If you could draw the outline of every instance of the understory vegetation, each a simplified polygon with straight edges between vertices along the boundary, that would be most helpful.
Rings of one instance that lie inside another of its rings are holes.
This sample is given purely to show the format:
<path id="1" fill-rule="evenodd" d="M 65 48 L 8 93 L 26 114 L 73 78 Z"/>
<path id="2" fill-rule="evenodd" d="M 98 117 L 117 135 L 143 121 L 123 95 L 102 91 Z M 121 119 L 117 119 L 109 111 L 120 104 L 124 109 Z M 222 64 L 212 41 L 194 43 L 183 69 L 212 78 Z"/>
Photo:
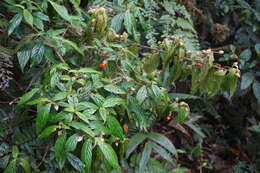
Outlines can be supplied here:
<path id="1" fill-rule="evenodd" d="M 260 2 L 256 0 L 208 0 L 204 1 L 192 0 L 0 0 L 0 7 L 0 172 L 9 173 L 52 173 L 56 172 L 65 173 L 193 173 L 256 173 L 260 172 L 260 53 Z"/>

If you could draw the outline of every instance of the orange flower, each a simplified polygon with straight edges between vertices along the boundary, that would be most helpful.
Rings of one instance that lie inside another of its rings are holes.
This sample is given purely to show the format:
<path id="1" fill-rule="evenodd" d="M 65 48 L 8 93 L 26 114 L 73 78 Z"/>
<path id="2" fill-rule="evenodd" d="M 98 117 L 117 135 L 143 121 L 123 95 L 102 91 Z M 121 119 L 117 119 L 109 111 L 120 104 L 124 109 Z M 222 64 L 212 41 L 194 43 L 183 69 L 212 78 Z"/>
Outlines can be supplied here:
<path id="1" fill-rule="evenodd" d="M 128 125 L 126 124 L 124 124 L 123 127 L 124 131 L 127 133 L 129 129 Z"/>
<path id="2" fill-rule="evenodd" d="M 99 63 L 99 67 L 102 69 L 105 69 L 106 68 L 106 64 L 105 63 L 101 63 L 100 65 Z"/>
<path id="3" fill-rule="evenodd" d="M 197 61 L 199 62 L 194 63 L 198 66 L 201 67 L 203 66 L 203 62 Z"/>

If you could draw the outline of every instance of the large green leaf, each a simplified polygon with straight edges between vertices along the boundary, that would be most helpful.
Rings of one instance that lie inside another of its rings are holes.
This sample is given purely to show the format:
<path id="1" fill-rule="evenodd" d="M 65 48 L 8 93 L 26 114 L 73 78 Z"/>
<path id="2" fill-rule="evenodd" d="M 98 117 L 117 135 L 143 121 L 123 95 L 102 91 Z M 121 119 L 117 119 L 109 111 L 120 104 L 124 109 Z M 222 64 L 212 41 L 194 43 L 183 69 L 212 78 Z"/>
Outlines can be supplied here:
<path id="1" fill-rule="evenodd" d="M 112 147 L 112 146 L 102 141 L 98 141 L 97 143 L 105 158 L 111 166 L 117 170 L 121 170 L 121 169 L 119 165 L 117 155 L 113 148 Z"/>
<path id="2" fill-rule="evenodd" d="M 95 134 L 85 123 L 77 122 L 74 121 L 69 124 L 69 125 L 76 129 L 81 130 L 92 137 L 96 136 L 95 135 Z"/>
<path id="3" fill-rule="evenodd" d="M 33 89 L 22 96 L 17 106 L 22 105 L 29 101 L 39 90 L 38 88 L 35 88 Z"/>
<path id="4" fill-rule="evenodd" d="M 133 33 L 133 28 L 134 26 L 132 13 L 130 13 L 130 10 L 128 10 L 125 12 L 124 19 L 124 25 L 128 33 L 131 34 Z"/>
<path id="5" fill-rule="evenodd" d="M 132 152 L 136 149 L 138 145 L 142 143 L 147 137 L 147 135 L 140 133 L 138 133 L 136 134 L 130 138 L 130 139 L 127 146 L 126 157 L 128 158 Z"/>
<path id="6" fill-rule="evenodd" d="M 71 17 L 68 13 L 67 9 L 65 7 L 58 4 L 52 1 L 49 1 L 57 13 L 65 20 L 70 22 L 71 21 Z"/>
<path id="7" fill-rule="evenodd" d="M 104 122 L 106 121 L 108 114 L 107 110 L 103 107 L 100 107 L 99 109 L 99 113 Z"/>
<path id="8" fill-rule="evenodd" d="M 146 143 L 144 148 L 142 154 L 139 164 L 139 169 L 140 171 L 145 169 L 146 167 L 146 165 L 148 162 L 149 161 L 152 150 L 152 144 L 150 141 Z"/>
<path id="9" fill-rule="evenodd" d="M 241 84 L 241 89 L 244 90 L 242 89 L 246 89 L 253 83 L 254 77 L 254 76 L 251 72 L 247 72 L 242 75 Z"/>
<path id="10" fill-rule="evenodd" d="M 49 116 L 51 105 L 52 104 L 48 104 L 42 105 L 44 104 L 38 104 L 37 106 L 37 110 L 36 125 L 36 131 L 37 133 L 41 132 L 41 131 L 45 126 L 47 123 Z"/>
<path id="11" fill-rule="evenodd" d="M 120 124 L 116 118 L 112 116 L 108 116 L 107 119 L 107 123 L 110 130 L 113 135 L 119 138 L 123 138 L 123 130 Z"/>
<path id="12" fill-rule="evenodd" d="M 126 93 L 121 87 L 114 85 L 111 84 L 109 85 L 104 86 L 104 89 L 112 93 L 117 94 L 126 94 Z"/>
<path id="13" fill-rule="evenodd" d="M 45 46 L 41 43 L 39 43 L 35 45 L 32 50 L 31 55 L 31 60 L 34 65 L 36 65 L 40 64 L 43 58 L 45 50 Z"/>
<path id="14" fill-rule="evenodd" d="M 125 105 L 125 100 L 121 98 L 109 98 L 108 100 L 107 98 L 103 104 L 103 107 L 107 108 L 108 107 L 113 107 L 117 105 Z"/>
<path id="15" fill-rule="evenodd" d="M 59 126 L 55 125 L 51 125 L 53 126 L 50 126 L 44 129 L 40 135 L 38 137 L 39 139 L 48 137 L 49 136 L 59 128 Z"/>
<path id="16" fill-rule="evenodd" d="M 111 27 L 117 32 L 119 32 L 121 30 L 124 18 L 125 13 L 124 15 L 124 13 L 120 13 L 118 14 L 112 18 L 111 23 Z"/>
<path id="17" fill-rule="evenodd" d="M 55 143 L 54 148 L 55 158 L 58 163 L 62 166 L 64 163 L 66 159 L 65 145 L 66 141 L 66 133 L 62 133 L 57 139 Z"/>
<path id="18" fill-rule="evenodd" d="M 136 98 L 141 105 L 143 102 L 147 97 L 147 91 L 146 86 L 142 86 L 138 91 L 136 97 Z"/>
<path id="19" fill-rule="evenodd" d="M 20 13 L 17 14 L 11 19 L 10 24 L 8 31 L 8 35 L 11 35 L 15 29 L 19 26 L 23 18 L 23 15 Z"/>
<path id="20" fill-rule="evenodd" d="M 84 166 L 84 165 L 80 159 L 76 156 L 70 153 L 68 153 L 68 157 L 67 158 L 69 162 L 76 170 L 81 172 L 83 170 Z"/>
<path id="21" fill-rule="evenodd" d="M 92 141 L 93 140 L 89 139 L 85 141 L 82 147 L 81 154 L 81 159 L 85 165 L 85 171 L 88 173 L 91 167 L 92 159 Z"/>
<path id="22" fill-rule="evenodd" d="M 65 147 L 66 151 L 74 151 L 76 148 L 77 144 L 79 141 L 78 140 L 80 136 L 77 134 L 72 134 L 74 135 L 70 136 L 66 142 Z"/>
<path id="23" fill-rule="evenodd" d="M 27 49 L 24 49 L 18 52 L 17 53 L 18 60 L 20 65 L 21 70 L 22 70 L 23 72 L 24 68 L 28 62 L 31 56 L 31 50 Z"/>
<path id="24" fill-rule="evenodd" d="M 32 26 L 33 24 L 33 17 L 31 13 L 26 9 L 23 10 L 23 15 L 25 20 L 28 24 Z"/>
<path id="25" fill-rule="evenodd" d="M 161 134 L 157 133 L 150 133 L 146 136 L 150 139 L 159 144 L 165 148 L 170 152 L 175 155 L 177 155 L 177 152 L 174 146 L 170 140 L 166 137 Z"/>

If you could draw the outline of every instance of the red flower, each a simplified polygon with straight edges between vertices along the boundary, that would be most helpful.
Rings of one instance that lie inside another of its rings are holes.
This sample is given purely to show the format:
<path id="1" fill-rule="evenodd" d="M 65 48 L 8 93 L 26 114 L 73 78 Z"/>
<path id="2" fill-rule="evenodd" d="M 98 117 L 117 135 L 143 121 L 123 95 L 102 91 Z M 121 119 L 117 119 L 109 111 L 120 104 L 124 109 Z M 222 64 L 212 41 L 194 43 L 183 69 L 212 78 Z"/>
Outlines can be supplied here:
<path id="1" fill-rule="evenodd" d="M 198 62 L 195 63 L 196 65 L 200 67 L 203 66 L 203 62 L 198 61 Z"/>
<path id="2" fill-rule="evenodd" d="M 124 131 L 127 133 L 129 129 L 128 125 L 126 124 L 124 124 L 123 127 Z"/>
<path id="3" fill-rule="evenodd" d="M 101 63 L 100 65 L 99 63 L 99 67 L 102 69 L 105 69 L 106 68 L 106 64 L 105 63 Z"/>
<path id="4" fill-rule="evenodd" d="M 170 114 L 169 115 L 168 114 L 166 118 L 168 121 L 172 119 L 172 115 Z"/>

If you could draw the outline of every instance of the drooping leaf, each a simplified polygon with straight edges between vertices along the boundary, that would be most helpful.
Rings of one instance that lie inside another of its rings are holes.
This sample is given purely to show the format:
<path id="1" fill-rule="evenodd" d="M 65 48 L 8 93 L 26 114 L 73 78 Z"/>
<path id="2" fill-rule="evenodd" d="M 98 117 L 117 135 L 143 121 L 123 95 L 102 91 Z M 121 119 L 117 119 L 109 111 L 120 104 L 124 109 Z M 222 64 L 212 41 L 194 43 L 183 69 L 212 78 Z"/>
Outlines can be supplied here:
<path id="1" fill-rule="evenodd" d="M 20 65 L 20 67 L 23 72 L 24 68 L 28 62 L 31 56 L 31 51 L 27 49 L 24 49 L 18 52 L 17 53 L 18 60 Z"/>
<path id="2" fill-rule="evenodd" d="M 62 133 L 57 139 L 55 143 L 54 148 L 55 158 L 58 163 L 62 166 L 64 163 L 65 162 L 67 153 L 64 151 L 66 151 L 65 149 L 66 137 L 66 133 Z"/>
<path id="3" fill-rule="evenodd" d="M 40 64 L 43 58 L 45 50 L 45 46 L 41 43 L 39 43 L 35 45 L 32 50 L 31 55 L 31 59 L 34 65 L 36 65 Z"/>
<path id="4" fill-rule="evenodd" d="M 57 13 L 65 20 L 70 22 L 71 21 L 71 17 L 68 13 L 67 9 L 63 6 L 56 3 L 52 1 L 49 1 Z"/>
<path id="5" fill-rule="evenodd" d="M 66 142 L 65 147 L 66 151 L 74 151 L 76 148 L 78 142 L 78 138 L 81 137 L 77 134 L 72 134 L 74 135 L 70 136 Z"/>
<path id="6" fill-rule="evenodd" d="M 132 17 L 133 19 L 132 12 L 131 14 L 129 10 L 127 10 L 124 14 L 124 25 L 128 33 L 131 34 L 133 33 L 133 26 L 134 28 L 133 24 L 133 20 Z"/>
<path id="7" fill-rule="evenodd" d="M 130 138 L 130 139 L 127 146 L 126 157 L 128 158 L 132 152 L 136 149 L 138 145 L 142 143 L 147 137 L 146 135 L 141 133 L 138 133 L 136 134 Z"/>
<path id="8" fill-rule="evenodd" d="M 107 123 L 110 130 L 113 135 L 119 138 L 123 138 L 123 130 L 120 124 L 116 118 L 112 116 L 108 116 L 107 119 Z"/>
<path id="9" fill-rule="evenodd" d="M 147 91 L 146 86 L 142 86 L 138 91 L 136 97 L 136 98 L 141 105 L 143 102 L 147 97 Z"/>
<path id="10" fill-rule="evenodd" d="M 105 158 L 111 166 L 117 170 L 121 170 L 121 169 L 119 165 L 117 155 L 113 148 L 112 147 L 112 146 L 102 141 L 98 141 L 97 143 Z"/>
<path id="11" fill-rule="evenodd" d="M 107 117 L 108 114 L 106 109 L 104 107 L 100 107 L 99 109 L 99 113 L 104 122 L 106 121 Z"/>
<path id="12" fill-rule="evenodd" d="M 40 135 L 37 137 L 40 139 L 45 138 L 49 136 L 59 128 L 59 126 L 55 125 L 51 125 L 53 126 L 50 126 L 44 129 Z"/>
<path id="13" fill-rule="evenodd" d="M 35 88 L 33 89 L 22 96 L 17 106 L 22 105 L 29 101 L 39 90 L 38 88 Z"/>
<path id="14" fill-rule="evenodd" d="M 119 32 L 121 30 L 124 18 L 124 13 L 120 13 L 118 14 L 112 18 L 111 23 L 111 27 L 117 32 Z"/>
<path id="15" fill-rule="evenodd" d="M 168 138 L 161 134 L 157 133 L 150 133 L 146 136 L 150 139 L 159 144 L 165 148 L 170 152 L 175 155 L 177 155 L 177 153 L 176 149 L 172 143 Z"/>
<path id="16" fill-rule="evenodd" d="M 48 104 L 42 105 L 44 104 L 40 104 L 37 106 L 37 110 L 36 125 L 36 132 L 39 133 L 40 133 L 43 128 L 44 128 L 47 123 L 49 116 L 51 105 L 52 104 Z"/>
<path id="17" fill-rule="evenodd" d="M 89 139 L 85 141 L 82 147 L 81 154 L 81 159 L 85 165 L 85 171 L 88 173 L 91 167 L 92 159 L 92 141 L 93 140 Z"/>
<path id="18" fill-rule="evenodd" d="M 23 18 L 23 15 L 20 13 L 17 14 L 11 19 L 10 24 L 8 31 L 8 35 L 11 35 L 15 29 L 19 26 Z"/>
<path id="19" fill-rule="evenodd" d="M 173 161 L 172 157 L 169 152 L 168 152 L 163 148 L 155 143 L 151 142 L 152 147 L 155 151 L 156 152 L 159 154 L 160 154 L 161 157 L 168 161 L 168 162 L 173 163 Z"/>
<path id="20" fill-rule="evenodd" d="M 33 17 L 31 13 L 26 9 L 23 10 L 23 15 L 25 20 L 28 24 L 32 26 L 33 24 Z"/>
<path id="21" fill-rule="evenodd" d="M 87 123 L 89 123 L 89 120 L 87 116 L 83 113 L 79 112 L 75 112 L 76 115 L 82 120 Z"/>
<path id="22" fill-rule="evenodd" d="M 76 170 L 81 172 L 83 170 L 84 166 L 84 165 L 80 159 L 76 156 L 70 153 L 68 153 L 68 157 L 67 158 L 69 162 Z"/>
<path id="23" fill-rule="evenodd" d="M 144 148 L 142 154 L 139 164 L 139 169 L 140 171 L 145 169 L 148 162 L 149 161 L 152 150 L 152 145 L 150 141 L 146 143 Z"/>

